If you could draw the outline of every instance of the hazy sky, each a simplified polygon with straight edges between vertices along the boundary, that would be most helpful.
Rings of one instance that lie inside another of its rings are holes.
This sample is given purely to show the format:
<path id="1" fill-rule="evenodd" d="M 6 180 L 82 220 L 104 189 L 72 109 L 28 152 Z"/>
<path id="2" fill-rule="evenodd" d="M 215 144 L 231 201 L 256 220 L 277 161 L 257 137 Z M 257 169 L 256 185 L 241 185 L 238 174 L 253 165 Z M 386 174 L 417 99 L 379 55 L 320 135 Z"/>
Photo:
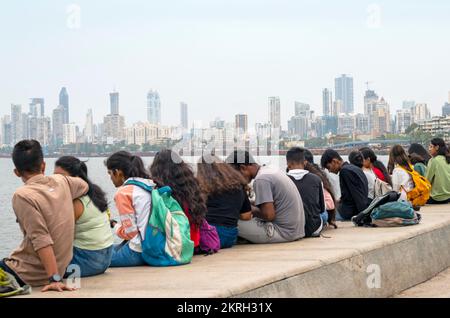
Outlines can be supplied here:
<path id="1" fill-rule="evenodd" d="M 180 100 L 189 104 L 189 121 L 202 120 L 206 123 L 218 116 L 232 122 L 236 113 L 248 113 L 250 125 L 268 120 L 267 96 L 281 96 L 282 126 L 294 112 L 294 100 L 310 103 L 319 115 L 322 111 L 321 91 L 325 87 L 334 88 L 334 77 L 346 72 L 354 77 L 356 110 L 363 112 L 364 82 L 371 81 L 371 87 L 388 101 L 393 109 L 400 108 L 402 100 L 409 99 L 428 103 L 433 113 L 439 113 L 450 92 L 450 0 L 421 1 L 411 0 L 369 1 L 359 0 L 321 1 L 313 0 L 81 0 L 77 1 L 49 0 L 2 0 L 0 13 L 0 116 L 10 112 L 10 103 L 20 103 L 27 112 L 30 97 L 45 97 L 47 116 L 57 106 L 59 89 L 65 85 L 69 91 L 71 120 L 83 125 L 87 109 L 92 107 L 96 123 L 109 111 L 109 92 L 116 88 L 120 93 L 120 112 L 126 116 L 127 124 L 146 118 L 146 94 L 149 89 L 157 89 L 161 96 L 163 124 L 178 124 L 180 119 Z M 67 7 L 74 3 L 82 10 L 78 20 L 76 7 Z"/>

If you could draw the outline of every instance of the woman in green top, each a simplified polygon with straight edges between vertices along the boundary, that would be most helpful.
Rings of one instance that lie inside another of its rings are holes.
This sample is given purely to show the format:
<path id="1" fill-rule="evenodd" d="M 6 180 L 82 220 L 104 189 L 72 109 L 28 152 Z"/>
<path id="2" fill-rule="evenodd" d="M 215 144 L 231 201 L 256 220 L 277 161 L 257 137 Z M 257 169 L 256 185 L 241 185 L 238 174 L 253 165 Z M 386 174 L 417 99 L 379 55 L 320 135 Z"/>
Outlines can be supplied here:
<path id="1" fill-rule="evenodd" d="M 68 272 L 75 271 L 75 275 L 78 268 L 71 266 L 75 265 L 79 266 L 80 273 L 81 277 L 93 276 L 104 273 L 110 265 L 114 240 L 110 226 L 108 204 L 105 194 L 100 187 L 90 182 L 86 164 L 75 157 L 69 156 L 65 156 L 60 158 L 56 161 L 54 173 L 75 177 L 79 177 L 88 183 L 89 189 L 87 195 L 78 199 L 74 200 L 75 228 L 75 235 L 73 251 L 73 258 L 70 264 L 68 268 Z"/>
<path id="2" fill-rule="evenodd" d="M 441 204 L 450 203 L 450 155 L 449 150 L 443 139 L 439 138 L 435 138 L 431 140 L 429 147 L 429 154 L 433 157 L 428 164 L 426 177 L 430 182 L 432 186 L 431 196 L 427 204 Z"/>

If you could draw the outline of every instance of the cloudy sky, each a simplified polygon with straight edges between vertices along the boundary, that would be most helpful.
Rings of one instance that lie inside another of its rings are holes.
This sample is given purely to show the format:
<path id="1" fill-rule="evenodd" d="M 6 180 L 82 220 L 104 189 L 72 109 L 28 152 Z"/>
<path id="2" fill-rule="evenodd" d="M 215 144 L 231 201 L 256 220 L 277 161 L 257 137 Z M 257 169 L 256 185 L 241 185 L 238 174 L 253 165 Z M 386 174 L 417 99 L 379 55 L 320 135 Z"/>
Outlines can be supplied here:
<path id="1" fill-rule="evenodd" d="M 87 109 L 92 107 L 95 121 L 99 121 L 109 110 L 109 92 L 116 88 L 120 93 L 120 110 L 129 123 L 146 118 L 146 94 L 151 88 L 159 91 L 162 104 L 162 119 L 165 124 L 179 124 L 179 102 L 183 101 L 189 104 L 189 121 L 200 120 L 206 123 L 218 116 L 232 122 L 236 113 L 248 113 L 250 125 L 267 120 L 267 96 L 281 96 L 283 127 L 294 111 L 294 101 L 310 103 L 319 115 L 322 111 L 321 92 L 324 87 L 334 88 L 334 78 L 343 73 L 354 76 L 356 109 L 363 112 L 363 97 L 366 81 L 397 110 L 405 98 L 428 103 L 433 113 L 438 114 L 450 91 L 450 18 L 450 1 L 443 0 L 425 1 L 407 0 L 385 1 L 346 0 L 337 1 L 291 0 L 73 0 L 13 0 L 1 2 L 0 16 L 0 115 L 8 114 L 11 102 L 21 104 L 27 112 L 30 97 L 45 97 L 47 115 L 57 106 L 60 87 L 66 86 L 70 96 L 71 120 L 83 125 Z"/>

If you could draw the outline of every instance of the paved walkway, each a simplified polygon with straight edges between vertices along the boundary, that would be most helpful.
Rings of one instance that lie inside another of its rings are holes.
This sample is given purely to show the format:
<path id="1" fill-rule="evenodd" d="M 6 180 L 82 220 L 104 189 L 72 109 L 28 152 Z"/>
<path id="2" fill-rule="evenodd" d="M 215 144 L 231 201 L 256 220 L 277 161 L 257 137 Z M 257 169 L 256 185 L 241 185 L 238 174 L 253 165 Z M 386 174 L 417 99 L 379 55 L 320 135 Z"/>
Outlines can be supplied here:
<path id="1" fill-rule="evenodd" d="M 398 298 L 450 298 L 450 266 L 448 269 L 430 280 L 424 283 L 420 284 L 401 293 L 396 296 Z"/>
<path id="2" fill-rule="evenodd" d="M 344 297 L 382 297 L 391 296 L 431 278 L 444 269 L 450 266 L 450 253 L 448 248 L 450 239 L 450 205 L 445 206 L 427 207 L 422 209 L 423 218 L 421 224 L 409 227 L 389 228 L 357 228 L 348 222 L 339 224 L 339 229 L 330 229 L 323 234 L 328 237 L 304 239 L 293 243 L 264 245 L 240 245 L 230 249 L 225 249 L 212 256 L 195 256 L 191 264 L 178 267 L 157 268 L 153 267 L 117 268 L 110 269 L 103 275 L 82 279 L 81 288 L 75 292 L 55 293 L 41 293 L 39 288 L 35 288 L 31 297 L 226 297 L 247 296 L 258 297 L 273 296 L 296 297 L 327 297 L 331 296 Z M 382 270 L 381 277 L 383 281 L 382 289 L 366 290 L 367 265 L 372 263 L 380 264 Z M 399 269 L 398 266 L 406 266 L 411 270 Z"/>

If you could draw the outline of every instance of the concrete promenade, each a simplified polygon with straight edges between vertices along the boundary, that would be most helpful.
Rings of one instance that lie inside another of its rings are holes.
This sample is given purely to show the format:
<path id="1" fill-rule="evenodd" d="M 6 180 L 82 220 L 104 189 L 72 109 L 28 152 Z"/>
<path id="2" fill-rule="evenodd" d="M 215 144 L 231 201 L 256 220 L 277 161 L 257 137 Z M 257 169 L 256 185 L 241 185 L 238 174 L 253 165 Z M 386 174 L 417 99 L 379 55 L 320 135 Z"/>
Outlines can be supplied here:
<path id="1" fill-rule="evenodd" d="M 450 266 L 450 205 L 428 206 L 422 208 L 422 223 L 416 226 L 395 228 L 356 228 L 350 223 L 339 223 L 339 230 L 329 229 L 323 235 L 327 237 L 305 239 L 291 243 L 267 245 L 240 245 L 211 256 L 195 256 L 192 263 L 186 266 L 165 268 L 143 267 L 110 269 L 103 275 L 82 279 L 81 288 L 75 292 L 55 293 L 41 293 L 39 288 L 34 288 L 31 297 L 201 297 L 390 297 L 430 279 Z"/>

